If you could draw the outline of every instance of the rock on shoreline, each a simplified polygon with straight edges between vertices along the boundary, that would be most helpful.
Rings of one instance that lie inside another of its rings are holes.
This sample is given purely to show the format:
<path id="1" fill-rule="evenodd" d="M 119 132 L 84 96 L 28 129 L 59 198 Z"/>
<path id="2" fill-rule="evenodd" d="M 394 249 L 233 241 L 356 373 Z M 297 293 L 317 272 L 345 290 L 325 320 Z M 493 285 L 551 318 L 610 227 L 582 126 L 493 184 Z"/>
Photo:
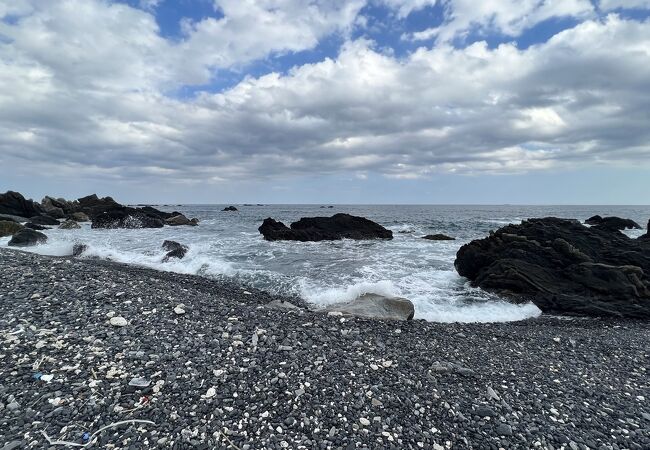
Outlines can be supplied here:
<path id="1" fill-rule="evenodd" d="M 73 201 L 47 196 L 39 203 L 26 199 L 19 192 L 9 191 L 0 195 L 0 215 L 4 215 L 4 220 L 12 220 L 20 222 L 28 222 L 38 225 L 58 226 L 60 218 L 79 222 L 92 221 L 92 228 L 159 228 L 167 224 L 175 226 L 180 225 L 194 226 L 198 224 L 198 219 L 189 219 L 178 212 L 164 212 L 150 206 L 136 207 L 131 207 L 120 204 L 110 197 L 99 198 L 96 194 L 85 196 Z M 74 227 L 71 222 L 67 222 L 66 227 Z"/>
<path id="2" fill-rule="evenodd" d="M 473 285 L 504 295 L 516 302 L 531 301 L 544 312 L 552 313 L 623 317 L 650 319 L 650 241 L 642 239 L 632 239 L 617 231 L 618 227 L 597 225 L 589 228 L 574 220 L 544 218 L 527 220 L 518 225 L 509 225 L 500 229 L 486 238 L 474 241 L 461 247 L 457 254 L 455 266 L 459 274 L 470 279 Z"/>
<path id="3" fill-rule="evenodd" d="M 289 310 L 263 307 L 281 298 L 238 284 L 99 261 L 47 257 L 1 248 L 0 302 L 3 312 L 0 318 L 0 444 L 21 448 L 50 448 L 42 432 L 53 438 L 82 444 L 84 432 L 91 434 L 106 425 L 136 419 L 149 423 L 129 423 L 103 431 L 91 448 L 269 448 L 374 448 L 424 449 L 455 448 L 513 448 L 650 449 L 649 413 L 650 383 L 645 365 L 650 326 L 643 322 L 543 318 L 515 323 L 487 324 L 444 324 L 419 321 L 385 322 L 315 313 L 299 308 Z M 123 317 L 127 326 L 111 326 L 110 317 Z M 182 303 L 184 314 L 174 312 Z"/>

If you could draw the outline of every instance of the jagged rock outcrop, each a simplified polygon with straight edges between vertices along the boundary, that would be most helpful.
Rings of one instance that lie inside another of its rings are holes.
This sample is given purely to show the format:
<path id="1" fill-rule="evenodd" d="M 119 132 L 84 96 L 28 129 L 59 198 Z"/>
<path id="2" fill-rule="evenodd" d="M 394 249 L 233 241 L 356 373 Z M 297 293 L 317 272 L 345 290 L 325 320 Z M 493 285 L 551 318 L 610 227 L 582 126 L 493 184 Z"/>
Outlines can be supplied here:
<path id="1" fill-rule="evenodd" d="M 347 214 L 340 213 L 330 217 L 323 217 L 303 218 L 291 224 L 290 228 L 282 223 L 268 217 L 258 229 L 265 239 L 270 241 L 283 240 L 307 241 L 339 240 L 344 238 L 357 240 L 370 239 L 393 239 L 392 231 L 368 219 Z"/>
<path id="2" fill-rule="evenodd" d="M 650 240 L 632 239 L 609 227 L 587 227 L 575 220 L 552 218 L 526 220 L 519 225 L 509 225 L 483 239 L 473 241 L 461 247 L 457 254 L 455 266 L 459 274 L 470 279 L 473 285 L 500 294 L 514 302 L 533 301 L 544 313 L 623 317 L 650 319 Z"/>
<path id="3" fill-rule="evenodd" d="M 4 214 L 28 218 L 39 215 L 45 212 L 39 204 L 30 199 L 26 199 L 22 194 L 14 191 L 8 191 L 0 195 L 0 214 Z"/>
<path id="4" fill-rule="evenodd" d="M 221 211 L 228 211 L 232 212 L 237 211 L 239 210 L 235 207 L 231 205 L 231 206 L 226 207 Z"/>
<path id="5" fill-rule="evenodd" d="M 163 259 L 163 263 L 169 261 L 171 258 L 182 259 L 185 255 L 187 253 L 188 247 L 175 241 L 165 240 L 162 245 L 162 248 L 167 252 Z"/>

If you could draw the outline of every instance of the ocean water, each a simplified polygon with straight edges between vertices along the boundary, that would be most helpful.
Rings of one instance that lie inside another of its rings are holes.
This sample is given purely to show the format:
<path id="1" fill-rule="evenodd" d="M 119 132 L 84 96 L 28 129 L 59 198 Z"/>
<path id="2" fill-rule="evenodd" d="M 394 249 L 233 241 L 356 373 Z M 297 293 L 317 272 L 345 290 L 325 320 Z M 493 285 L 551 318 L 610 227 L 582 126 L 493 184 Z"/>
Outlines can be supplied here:
<path id="1" fill-rule="evenodd" d="M 417 318 L 442 322 L 491 322 L 519 320 L 539 315 L 540 311 L 533 304 L 513 305 L 479 289 L 473 288 L 454 269 L 455 254 L 461 245 L 510 223 L 519 223 L 525 218 L 550 216 L 585 219 L 595 214 L 620 216 L 636 220 L 644 227 L 650 217 L 650 206 L 500 206 L 338 205 L 324 209 L 317 205 L 296 205 L 238 206 L 239 212 L 222 212 L 223 205 L 159 206 L 168 212 L 176 210 L 201 221 L 198 227 L 165 227 L 161 229 L 109 230 L 91 229 L 88 222 L 76 230 L 47 230 L 48 243 L 27 249 L 36 253 L 59 256 L 70 255 L 75 242 L 86 243 L 89 248 L 83 257 L 96 257 L 168 271 L 237 280 L 274 293 L 301 297 L 316 308 L 351 300 L 365 293 L 402 296 L 414 302 Z M 369 218 L 392 230 L 394 240 L 356 241 L 348 240 L 312 243 L 264 241 L 257 229 L 265 217 L 272 217 L 287 224 L 302 217 L 329 216 L 340 211 Z M 164 263 L 161 245 L 165 239 L 175 240 L 190 247 L 185 258 Z M 442 232 L 458 239 L 454 241 L 426 241 L 421 236 Z M 643 234 L 644 229 L 625 232 L 633 237 Z M 6 246 L 9 238 L 0 238 L 0 246 Z"/>

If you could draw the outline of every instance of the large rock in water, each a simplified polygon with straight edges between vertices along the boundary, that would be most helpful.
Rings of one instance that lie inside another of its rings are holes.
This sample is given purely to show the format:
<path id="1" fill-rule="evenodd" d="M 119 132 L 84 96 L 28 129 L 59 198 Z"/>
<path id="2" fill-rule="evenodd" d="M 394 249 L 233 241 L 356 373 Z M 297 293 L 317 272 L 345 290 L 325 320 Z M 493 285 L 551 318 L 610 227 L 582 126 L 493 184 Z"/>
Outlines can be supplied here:
<path id="1" fill-rule="evenodd" d="M 333 312 L 341 312 L 342 314 L 365 318 L 376 319 L 403 320 L 411 320 L 414 315 L 414 304 L 409 300 L 404 298 L 394 297 L 387 297 L 375 294 L 365 294 L 348 303 L 337 304 L 329 307 L 324 311 Z"/>
<path id="2" fill-rule="evenodd" d="M 24 228 L 24 226 L 16 222 L 12 221 L 6 221 L 0 220 L 0 237 L 12 236 L 13 235 Z"/>
<path id="3" fill-rule="evenodd" d="M 340 213 L 330 217 L 324 217 L 302 218 L 298 221 L 291 224 L 290 228 L 282 223 L 270 218 L 265 219 L 263 223 L 258 229 L 265 239 L 270 241 L 283 240 L 306 241 L 339 240 L 344 238 L 360 240 L 365 239 L 392 239 L 393 235 L 391 231 L 368 219 L 347 214 Z"/>
<path id="4" fill-rule="evenodd" d="M 20 193 L 13 191 L 8 191 L 5 193 L 0 195 L 0 214 L 6 214 L 15 216 L 19 216 L 27 218 L 42 214 L 44 211 L 40 205 L 32 200 L 25 199 Z"/>
<path id="5" fill-rule="evenodd" d="M 165 219 L 165 224 L 172 226 L 180 226 L 184 225 L 191 226 L 198 226 L 198 219 L 193 219 L 191 220 L 182 214 L 179 214 L 172 217 Z"/>
<path id="6" fill-rule="evenodd" d="M 91 228 L 106 228 L 110 229 L 121 228 L 128 228 L 132 229 L 139 228 L 160 228 L 165 225 L 162 219 L 144 213 L 132 208 L 123 207 L 123 208 L 102 213 L 94 216 L 92 220 Z"/>
<path id="7" fill-rule="evenodd" d="M 528 220 L 519 225 L 509 225 L 483 239 L 473 241 L 461 247 L 457 254 L 455 266 L 459 274 L 470 279 L 473 285 L 502 295 L 516 302 L 531 301 L 546 313 L 598 316 L 606 316 L 650 319 L 650 240 L 632 239 L 617 231 L 597 226 L 589 228 L 574 220 L 545 218 Z"/>
<path id="8" fill-rule="evenodd" d="M 162 245 L 162 248 L 167 252 L 165 256 L 161 262 L 168 262 L 171 258 L 182 259 L 185 255 L 188 249 L 188 247 L 175 241 L 165 240 Z"/>
<path id="9" fill-rule="evenodd" d="M 442 234 L 431 234 L 433 235 L 429 235 L 423 236 L 423 239 L 435 241 L 442 241 L 455 240 L 455 238 Z"/>
<path id="10" fill-rule="evenodd" d="M 8 246 L 16 246 L 18 247 L 33 246 L 47 241 L 47 236 L 44 234 L 29 228 L 24 228 L 13 235 L 11 240 L 8 242 Z"/>
<path id="11" fill-rule="evenodd" d="M 593 226 L 597 226 L 601 228 L 615 231 L 629 229 L 641 229 L 640 225 L 634 221 L 630 219 L 626 219 L 613 216 L 609 217 L 601 217 L 600 215 L 596 215 L 586 220 L 585 223 Z"/>

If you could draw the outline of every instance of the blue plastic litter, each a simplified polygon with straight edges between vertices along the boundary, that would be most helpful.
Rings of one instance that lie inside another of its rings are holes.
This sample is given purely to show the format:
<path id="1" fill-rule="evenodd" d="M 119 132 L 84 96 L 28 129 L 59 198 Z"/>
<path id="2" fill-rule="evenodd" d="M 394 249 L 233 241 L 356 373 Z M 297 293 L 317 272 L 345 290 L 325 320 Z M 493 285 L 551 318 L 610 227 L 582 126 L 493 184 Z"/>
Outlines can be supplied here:
<path id="1" fill-rule="evenodd" d="M 90 433 L 86 432 L 82 435 L 82 441 L 84 442 L 88 442 L 90 438 Z"/>
<path id="2" fill-rule="evenodd" d="M 40 380 L 43 375 L 41 372 L 36 372 L 38 373 L 33 374 L 33 378 L 37 380 Z"/>

